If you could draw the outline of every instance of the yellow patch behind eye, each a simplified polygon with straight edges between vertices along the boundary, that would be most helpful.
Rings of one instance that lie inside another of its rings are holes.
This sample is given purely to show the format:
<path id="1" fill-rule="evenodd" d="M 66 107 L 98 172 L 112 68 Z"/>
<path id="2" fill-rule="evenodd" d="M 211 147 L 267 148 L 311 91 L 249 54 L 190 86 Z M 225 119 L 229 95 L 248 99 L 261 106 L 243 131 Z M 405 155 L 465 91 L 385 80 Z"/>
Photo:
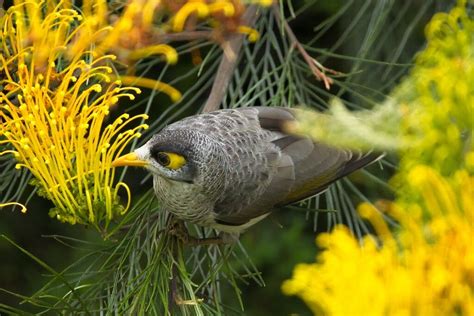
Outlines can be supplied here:
<path id="1" fill-rule="evenodd" d="M 169 152 L 166 152 L 169 158 L 169 164 L 165 166 L 167 167 L 167 168 L 175 170 L 180 168 L 186 163 L 186 159 L 182 156 L 178 154 Z"/>

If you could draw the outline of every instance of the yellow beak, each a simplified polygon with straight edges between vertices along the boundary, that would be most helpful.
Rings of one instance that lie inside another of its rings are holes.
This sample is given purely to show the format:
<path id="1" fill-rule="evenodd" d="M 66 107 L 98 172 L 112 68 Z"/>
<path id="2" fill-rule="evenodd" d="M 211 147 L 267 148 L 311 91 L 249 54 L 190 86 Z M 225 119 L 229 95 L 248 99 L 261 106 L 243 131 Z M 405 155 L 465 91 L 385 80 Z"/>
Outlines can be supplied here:
<path id="1" fill-rule="evenodd" d="M 111 166 L 113 167 L 126 166 L 132 166 L 143 167 L 149 164 L 145 161 L 144 160 L 140 160 L 136 154 L 134 152 L 121 156 L 112 162 Z"/>

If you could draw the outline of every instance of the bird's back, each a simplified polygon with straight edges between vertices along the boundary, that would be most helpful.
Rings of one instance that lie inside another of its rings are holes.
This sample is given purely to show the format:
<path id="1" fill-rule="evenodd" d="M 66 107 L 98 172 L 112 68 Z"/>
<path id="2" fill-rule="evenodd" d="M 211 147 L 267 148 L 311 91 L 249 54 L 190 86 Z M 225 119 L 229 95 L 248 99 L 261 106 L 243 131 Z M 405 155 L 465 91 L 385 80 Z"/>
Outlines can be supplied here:
<path id="1" fill-rule="evenodd" d="M 200 135 L 201 142 L 194 145 L 205 155 L 215 155 L 214 163 L 200 166 L 197 186 L 199 186 L 203 196 L 208 198 L 209 212 L 206 216 L 206 226 L 210 215 L 219 227 L 244 227 L 278 207 L 293 203 L 321 192 L 338 179 L 376 160 L 380 155 L 358 153 L 334 147 L 314 141 L 307 137 L 290 135 L 284 129 L 285 124 L 296 121 L 296 110 L 276 107 L 251 107 L 222 110 L 190 117 L 175 123 L 165 128 L 166 132 L 187 131 Z"/>
<path id="2" fill-rule="evenodd" d="M 293 203 L 321 192 L 338 179 L 376 160 L 380 155 L 359 153 L 329 146 L 325 144 L 313 141 L 307 137 L 289 135 L 284 130 L 285 124 L 295 120 L 295 110 L 275 107 L 251 107 L 232 110 L 222 110 L 189 118 L 181 123 L 205 133 L 221 143 L 230 167 L 227 174 L 226 185 L 214 207 L 217 223 L 225 225 L 242 225 L 255 218 L 260 217 L 277 207 Z"/>

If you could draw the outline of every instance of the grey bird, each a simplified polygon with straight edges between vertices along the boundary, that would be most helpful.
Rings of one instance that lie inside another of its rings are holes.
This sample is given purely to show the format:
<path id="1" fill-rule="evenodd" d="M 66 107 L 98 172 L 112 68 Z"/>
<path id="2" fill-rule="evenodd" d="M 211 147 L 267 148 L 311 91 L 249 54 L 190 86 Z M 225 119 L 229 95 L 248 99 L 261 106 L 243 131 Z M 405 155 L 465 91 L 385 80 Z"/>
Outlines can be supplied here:
<path id="1" fill-rule="evenodd" d="M 155 135 L 144 145 L 133 152 L 117 159 L 111 165 L 115 167 L 128 165 L 145 167 L 153 174 L 154 190 L 162 208 L 183 220 L 229 233 L 237 234 L 266 217 L 272 211 L 281 207 L 304 199 L 322 192 L 332 183 L 354 171 L 363 167 L 379 158 L 380 154 L 364 154 L 329 146 L 302 136 L 289 135 L 284 128 L 285 124 L 295 122 L 296 110 L 278 107 L 247 107 L 249 108 L 226 109 L 189 117 L 168 126 Z"/>

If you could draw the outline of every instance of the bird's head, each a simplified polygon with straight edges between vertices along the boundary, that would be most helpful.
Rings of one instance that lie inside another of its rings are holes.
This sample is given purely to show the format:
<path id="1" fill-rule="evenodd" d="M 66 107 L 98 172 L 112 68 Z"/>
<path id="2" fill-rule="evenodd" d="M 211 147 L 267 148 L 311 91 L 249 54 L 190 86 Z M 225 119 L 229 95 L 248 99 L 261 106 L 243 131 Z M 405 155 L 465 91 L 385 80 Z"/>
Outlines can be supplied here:
<path id="1" fill-rule="evenodd" d="M 212 144 L 205 135 L 201 135 L 192 131 L 176 130 L 165 130 L 155 135 L 145 144 L 131 153 L 125 155 L 118 158 L 112 162 L 112 167 L 127 166 L 134 166 L 143 167 L 150 171 L 154 176 L 159 176 L 163 178 L 180 182 L 190 183 L 194 183 L 205 167 L 213 163 L 213 156 Z"/>

